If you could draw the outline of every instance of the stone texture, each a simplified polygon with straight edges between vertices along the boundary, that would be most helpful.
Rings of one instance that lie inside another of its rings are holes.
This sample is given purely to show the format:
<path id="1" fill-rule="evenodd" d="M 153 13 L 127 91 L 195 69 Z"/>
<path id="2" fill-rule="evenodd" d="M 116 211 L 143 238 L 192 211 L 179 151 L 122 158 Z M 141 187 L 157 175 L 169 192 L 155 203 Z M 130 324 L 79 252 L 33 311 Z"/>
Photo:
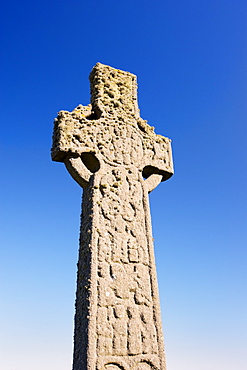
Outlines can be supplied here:
<path id="1" fill-rule="evenodd" d="M 70 174 L 84 189 L 83 193 L 77 285 L 73 370 L 162 370 L 166 369 L 152 236 L 148 195 L 159 183 L 171 177 L 173 173 L 170 140 L 154 133 L 154 129 L 140 118 L 137 100 L 137 84 L 135 75 L 97 63 L 90 74 L 91 90 L 91 103 L 87 107 L 80 105 L 71 112 L 61 111 L 55 120 L 53 140 L 52 157 L 54 161 L 64 162 Z"/>

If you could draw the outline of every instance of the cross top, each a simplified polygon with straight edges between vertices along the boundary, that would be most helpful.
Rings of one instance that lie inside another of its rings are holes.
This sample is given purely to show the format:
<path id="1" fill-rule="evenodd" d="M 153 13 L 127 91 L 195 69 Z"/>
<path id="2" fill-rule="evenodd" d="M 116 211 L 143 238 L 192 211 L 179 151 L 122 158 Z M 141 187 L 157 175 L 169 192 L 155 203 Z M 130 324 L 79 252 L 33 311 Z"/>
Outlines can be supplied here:
<path id="1" fill-rule="evenodd" d="M 146 183 L 149 192 L 153 190 L 159 183 L 171 177 L 173 173 L 173 168 L 170 143 L 168 138 L 155 134 L 153 127 L 149 126 L 146 121 L 140 118 L 137 99 L 137 84 L 135 75 L 97 62 L 90 75 L 91 91 L 91 104 L 84 106 L 80 105 L 71 112 L 65 111 L 60 111 L 54 125 L 52 160 L 63 162 L 74 179 L 83 187 L 87 186 L 92 174 L 99 171 L 106 172 L 106 165 L 129 168 L 133 166 L 142 172 L 143 177 L 147 178 Z"/>
<path id="2" fill-rule="evenodd" d="M 98 118 L 102 116 L 113 117 L 121 117 L 121 121 L 126 121 L 140 118 L 137 100 L 137 87 L 136 76 L 133 74 L 98 63 L 97 63 L 90 74 L 91 90 L 91 100 L 92 108 Z"/>

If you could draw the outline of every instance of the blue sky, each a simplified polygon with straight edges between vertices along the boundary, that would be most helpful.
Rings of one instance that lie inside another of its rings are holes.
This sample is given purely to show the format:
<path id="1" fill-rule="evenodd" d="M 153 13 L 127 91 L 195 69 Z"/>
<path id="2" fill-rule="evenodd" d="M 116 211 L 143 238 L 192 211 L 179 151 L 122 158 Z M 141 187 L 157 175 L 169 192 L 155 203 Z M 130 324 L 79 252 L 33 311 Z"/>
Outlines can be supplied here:
<path id="1" fill-rule="evenodd" d="M 0 310 L 0 370 L 66 370 L 71 368 L 76 269 L 78 242 L 81 190 L 68 174 L 63 164 L 52 162 L 50 156 L 53 121 L 59 110 L 71 110 L 80 103 L 84 105 L 89 103 L 89 72 L 97 61 L 137 74 L 139 84 L 139 103 L 142 118 L 147 119 L 159 134 L 170 137 L 173 142 L 175 175 L 151 194 L 151 208 L 168 370 L 245 370 L 247 337 L 246 260 L 247 230 L 246 177 L 247 17 L 247 2 L 240 0 L 109 1 L 51 1 L 7 1 L 1 5 L 1 123 L 0 148 L 2 171 L 1 190 L 1 233 L 0 284 L 2 300 Z"/>

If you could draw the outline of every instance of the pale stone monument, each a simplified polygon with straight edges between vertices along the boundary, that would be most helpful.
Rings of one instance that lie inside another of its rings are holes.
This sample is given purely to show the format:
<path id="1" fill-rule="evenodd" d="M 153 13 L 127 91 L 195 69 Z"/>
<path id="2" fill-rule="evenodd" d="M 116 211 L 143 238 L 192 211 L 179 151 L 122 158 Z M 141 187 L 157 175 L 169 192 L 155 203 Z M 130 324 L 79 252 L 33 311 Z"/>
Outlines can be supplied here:
<path id="1" fill-rule="evenodd" d="M 137 100 L 137 90 L 136 75 L 97 63 L 90 74 L 91 90 L 91 104 L 84 106 L 80 105 L 71 112 L 61 111 L 55 121 L 53 140 L 52 157 L 54 161 L 64 162 L 70 174 L 84 190 L 83 193 L 77 285 L 73 370 L 165 370 L 166 368 L 152 235 L 148 195 L 160 182 L 168 179 L 173 175 L 173 170 L 170 140 L 154 133 L 154 129 L 140 118 Z"/>

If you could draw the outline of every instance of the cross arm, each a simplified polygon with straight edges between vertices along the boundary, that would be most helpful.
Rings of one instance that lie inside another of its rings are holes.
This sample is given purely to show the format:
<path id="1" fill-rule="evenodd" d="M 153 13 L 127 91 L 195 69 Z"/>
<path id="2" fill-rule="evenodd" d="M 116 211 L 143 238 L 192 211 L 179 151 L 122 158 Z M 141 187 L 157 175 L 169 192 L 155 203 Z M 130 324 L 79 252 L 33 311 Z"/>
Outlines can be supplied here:
<path id="1" fill-rule="evenodd" d="M 94 133 L 92 129 L 91 118 L 92 112 L 91 103 L 87 106 L 78 105 L 72 112 L 64 111 L 59 111 L 58 116 L 54 121 L 53 144 L 51 154 L 53 161 L 64 162 L 67 155 L 75 157 L 79 156 L 85 152 L 94 152 L 96 149 L 96 144 L 94 138 Z"/>
<path id="2" fill-rule="evenodd" d="M 142 165 L 142 169 L 143 177 L 147 179 L 146 184 L 149 192 L 153 190 L 160 182 L 168 179 L 174 174 L 172 157 L 171 140 L 163 136 L 158 135 L 154 132 L 154 128 L 148 125 L 146 121 L 140 118 L 138 121 L 138 127 L 142 132 L 143 152 Z"/>
<path id="3" fill-rule="evenodd" d="M 93 122 L 94 114 L 90 103 L 88 106 L 84 106 L 80 105 L 71 112 L 65 111 L 60 111 L 54 122 L 53 142 L 52 151 L 52 160 L 65 163 L 67 169 L 77 183 L 84 188 L 88 185 L 90 176 L 99 169 L 99 162 L 96 157 L 95 154 L 98 150 L 95 140 L 95 120 Z"/>

